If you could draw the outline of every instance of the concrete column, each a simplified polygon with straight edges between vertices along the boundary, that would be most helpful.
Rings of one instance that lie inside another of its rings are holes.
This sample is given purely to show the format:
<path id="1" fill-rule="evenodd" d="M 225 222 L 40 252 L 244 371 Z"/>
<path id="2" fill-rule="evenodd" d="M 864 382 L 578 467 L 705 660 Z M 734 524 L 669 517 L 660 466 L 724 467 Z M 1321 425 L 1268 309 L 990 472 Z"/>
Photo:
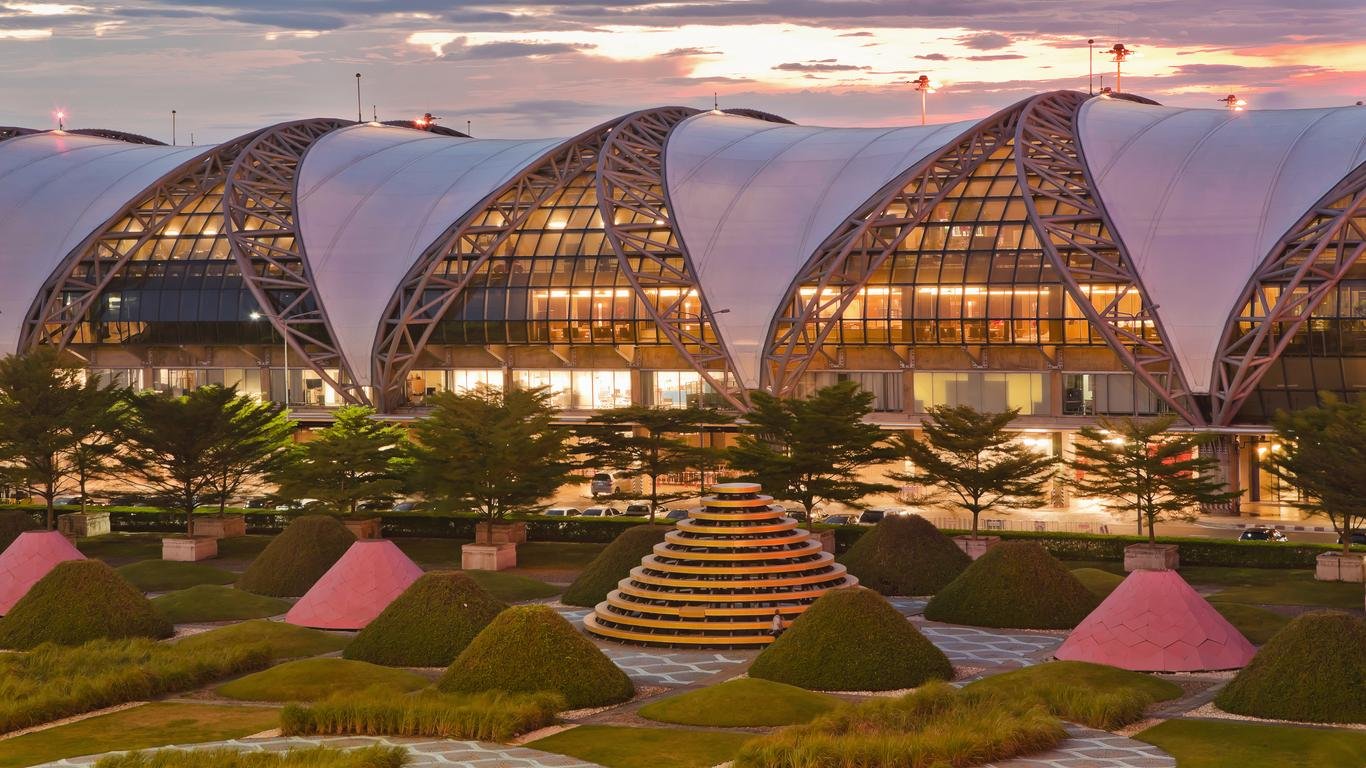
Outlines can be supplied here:
<path id="1" fill-rule="evenodd" d="M 1239 449 L 1236 437 L 1231 435 L 1221 435 L 1200 449 L 1210 454 L 1218 463 L 1216 470 L 1217 476 L 1228 491 L 1241 491 L 1238 453 Z M 1202 513 L 1212 515 L 1238 515 L 1240 506 L 1240 498 L 1224 504 L 1202 505 Z"/>

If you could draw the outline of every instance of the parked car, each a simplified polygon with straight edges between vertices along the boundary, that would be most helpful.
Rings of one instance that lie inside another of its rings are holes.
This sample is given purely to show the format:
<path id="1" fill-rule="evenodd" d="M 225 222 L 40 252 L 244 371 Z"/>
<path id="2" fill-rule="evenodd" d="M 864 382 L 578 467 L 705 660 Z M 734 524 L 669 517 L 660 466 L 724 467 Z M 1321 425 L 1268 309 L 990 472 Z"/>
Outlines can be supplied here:
<path id="1" fill-rule="evenodd" d="M 1274 528 L 1266 526 L 1255 526 L 1243 530 L 1239 538 L 1240 541 L 1260 541 L 1283 542 L 1288 541 L 1287 537 L 1280 531 Z"/>
<path id="2" fill-rule="evenodd" d="M 81 504 L 81 497 L 78 495 L 67 495 L 65 496 L 55 496 L 53 499 L 53 504 L 59 506 L 75 506 Z"/>
<path id="3" fill-rule="evenodd" d="M 855 521 L 859 525 L 871 526 L 881 522 L 886 517 L 887 513 L 885 510 L 877 509 L 871 509 L 860 512 Z"/>
<path id="4" fill-rule="evenodd" d="M 855 524 L 854 516 L 850 514 L 839 513 L 837 514 L 831 514 L 826 516 L 820 520 L 821 524 L 836 526 L 850 525 Z"/>
<path id="5" fill-rule="evenodd" d="M 590 495 L 595 498 L 601 495 L 608 495 L 627 492 L 630 487 L 630 479 L 622 472 L 618 470 L 605 470 L 594 473 L 590 481 Z"/>
<path id="6" fill-rule="evenodd" d="M 629 503 L 625 508 L 625 515 L 634 516 L 649 517 L 651 509 L 649 503 Z M 662 508 L 656 511 L 660 513 L 666 512 Z"/>
<path id="7" fill-rule="evenodd" d="M 689 514 L 689 510 L 684 508 L 671 508 L 664 511 L 663 519 L 671 521 L 676 521 L 688 518 Z"/>
<path id="8" fill-rule="evenodd" d="M 271 499 L 264 497 L 251 498 L 245 502 L 244 507 L 248 509 L 269 509 L 274 507 L 274 503 Z"/>
<path id="9" fill-rule="evenodd" d="M 409 512 L 416 512 L 420 511 L 426 507 L 426 502 L 414 500 L 405 500 L 392 504 L 391 511 L 400 513 Z"/>
<path id="10" fill-rule="evenodd" d="M 548 517 L 559 517 L 564 518 L 580 516 L 580 510 L 572 507 L 553 507 L 545 510 L 542 515 Z"/>
<path id="11" fill-rule="evenodd" d="M 587 517 L 612 517 L 619 516 L 623 514 L 622 510 L 612 506 L 595 506 L 584 509 L 580 516 Z"/>
<path id="12" fill-rule="evenodd" d="M 1366 545 L 1366 529 L 1355 529 L 1346 534 L 1349 539 L 1351 544 L 1356 545 Z M 1343 536 L 1339 535 L 1338 540 L 1338 544 L 1343 544 Z"/>
<path id="13" fill-rule="evenodd" d="M 809 521 L 809 517 L 804 508 L 800 507 L 789 507 L 785 509 L 777 505 L 770 505 L 771 510 L 782 512 L 787 516 L 799 522 L 805 523 Z"/>
<path id="14" fill-rule="evenodd" d="M 125 507 L 143 507 L 152 505 L 154 501 L 151 497 L 138 494 L 121 494 L 110 498 L 109 501 L 110 506 Z"/>

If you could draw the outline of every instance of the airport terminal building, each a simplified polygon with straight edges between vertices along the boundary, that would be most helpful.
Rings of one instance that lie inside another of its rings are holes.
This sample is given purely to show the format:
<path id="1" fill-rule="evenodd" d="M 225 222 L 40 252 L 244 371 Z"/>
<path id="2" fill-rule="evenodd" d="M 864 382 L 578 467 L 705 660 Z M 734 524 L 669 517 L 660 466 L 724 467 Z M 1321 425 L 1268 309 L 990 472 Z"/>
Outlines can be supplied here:
<path id="1" fill-rule="evenodd" d="M 1170 108 L 1133 96 L 1094 97 L 1062 90 L 1031 97 L 982 120 L 895 129 L 807 127 L 751 110 L 642 109 L 565 139 L 470 138 L 453 131 L 318 118 L 270 126 L 215 146 L 175 147 L 112 131 L 66 132 L 0 128 L 0 352 L 56 344 L 121 383 L 173 391 L 213 382 L 294 404 L 299 415 L 323 420 L 328 406 L 364 402 L 397 417 L 419 412 L 431 393 L 474 385 L 549 385 L 569 420 L 622 404 L 680 405 L 701 400 L 743 409 L 754 389 L 794 395 L 848 378 L 874 393 L 878 419 L 890 428 L 913 427 L 927 406 L 947 403 L 1022 410 L 1021 425 L 1062 451 L 1071 431 L 1099 415 L 1173 413 L 1186 428 L 1215 430 L 1231 481 L 1258 492 L 1257 456 L 1272 412 L 1312 404 L 1319 390 L 1358 397 L 1366 377 L 1366 107 L 1247 112 Z"/>

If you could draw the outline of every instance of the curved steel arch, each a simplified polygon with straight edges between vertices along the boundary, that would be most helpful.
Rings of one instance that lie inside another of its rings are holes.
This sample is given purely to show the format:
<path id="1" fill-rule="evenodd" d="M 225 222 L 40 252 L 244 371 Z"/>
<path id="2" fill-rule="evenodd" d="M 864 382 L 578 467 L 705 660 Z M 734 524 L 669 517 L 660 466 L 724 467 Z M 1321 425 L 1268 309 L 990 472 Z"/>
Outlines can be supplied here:
<path id="1" fill-rule="evenodd" d="M 664 172 L 664 152 L 667 138 L 674 127 L 700 110 L 684 107 L 668 107 L 634 113 L 616 126 L 602 150 L 597 169 L 597 196 L 606 235 L 616 252 L 624 275 L 662 333 L 714 390 L 740 411 L 749 409 L 748 397 L 722 342 L 706 298 L 699 285 L 680 232 L 673 222 Z M 677 295 L 668 301 L 647 299 L 646 289 L 677 288 Z M 701 304 L 700 317 L 683 312 L 685 300 L 695 295 Z"/>
<path id="2" fill-rule="evenodd" d="M 110 282 L 149 241 L 159 238 L 167 224 L 225 181 L 229 167 L 243 148 L 262 132 L 257 131 L 208 149 L 164 175 L 108 219 L 67 255 L 48 279 L 27 314 L 19 348 L 27 349 L 44 344 L 65 348 L 88 313 L 104 292 Z M 127 231 L 111 231 L 112 227 L 131 216 L 138 222 L 138 237 L 129 239 Z"/>
<path id="3" fill-rule="evenodd" d="M 1301 327 L 1358 260 L 1366 253 L 1366 163 L 1360 164 L 1329 191 L 1278 240 L 1244 290 L 1225 325 L 1214 366 L 1211 396 L 1212 422 L 1223 427 L 1231 423 L 1273 363 L 1279 358 Z M 1269 296 L 1268 288 L 1280 291 L 1274 299 Z M 1244 317 L 1243 310 L 1250 308 L 1252 314 Z"/>
<path id="4" fill-rule="evenodd" d="M 294 209 L 298 172 L 305 153 L 319 137 L 353 123 L 344 119 L 320 118 L 283 123 L 260 132 L 237 156 L 228 172 L 223 197 L 225 232 L 243 278 L 263 311 L 291 349 L 348 403 L 369 403 L 365 390 L 353 383 L 355 379 L 338 347 L 314 283 Z M 335 378 L 326 371 L 332 367 L 345 374 Z"/>
<path id="5" fill-rule="evenodd" d="M 1016 166 L 1027 212 L 1039 233 L 1042 247 L 1075 302 L 1125 365 L 1150 389 L 1164 398 L 1176 413 L 1192 425 L 1206 424 L 1167 341 L 1168 337 L 1146 295 L 1138 275 L 1096 193 L 1077 134 L 1076 115 L 1088 96 L 1074 91 L 1059 91 L 1032 98 L 1024 107 L 1016 131 Z M 1106 307 L 1098 309 L 1080 287 L 1081 280 L 1111 283 L 1121 287 Z M 1121 315 L 1120 303 L 1132 291 L 1140 297 L 1140 309 L 1137 315 Z M 1039 211 L 1039 201 L 1045 199 L 1055 203 L 1047 214 Z M 1143 329 L 1153 327 L 1157 339 L 1149 338 Z"/>
<path id="6" fill-rule="evenodd" d="M 844 313 L 871 276 L 950 191 L 970 176 L 995 152 L 1015 137 L 1015 126 L 1027 100 L 1011 106 L 983 120 L 939 150 L 897 176 L 855 211 L 823 242 L 790 285 L 770 325 L 761 385 L 777 395 L 789 395 Z M 810 298 L 802 299 L 801 286 L 816 283 Z M 904 208 L 905 214 L 887 213 L 893 207 Z"/>
<path id="7" fill-rule="evenodd" d="M 533 212 L 573 180 L 593 167 L 611 131 L 624 118 L 618 118 L 590 129 L 548 151 L 458 219 L 420 255 L 391 298 L 376 338 L 373 358 L 376 392 L 375 398 L 381 408 L 389 411 L 400 404 L 403 383 L 437 326 L 476 273 Z M 502 219 L 494 224 L 473 223 L 491 209 Z M 453 260 L 458 266 L 457 272 L 441 274 L 442 265 Z"/>

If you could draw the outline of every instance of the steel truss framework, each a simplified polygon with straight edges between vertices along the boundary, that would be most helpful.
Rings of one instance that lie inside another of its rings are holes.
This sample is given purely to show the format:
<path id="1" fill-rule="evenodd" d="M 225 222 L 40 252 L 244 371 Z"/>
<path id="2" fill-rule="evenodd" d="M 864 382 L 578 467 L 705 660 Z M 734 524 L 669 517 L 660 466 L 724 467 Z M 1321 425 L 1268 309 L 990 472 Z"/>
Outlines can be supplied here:
<path id="1" fill-rule="evenodd" d="M 532 214 L 578 176 L 592 169 L 611 131 L 621 120 L 612 120 L 583 133 L 548 152 L 465 214 L 421 254 L 391 299 L 377 334 L 374 355 L 376 397 L 381 408 L 389 411 L 401 404 L 403 383 L 440 322 L 475 275 Z"/>
<path id="2" fill-rule="evenodd" d="M 1214 367 L 1210 401 L 1214 425 L 1229 425 L 1274 362 L 1278 359 L 1319 305 L 1329 296 L 1356 262 L 1366 254 L 1366 163 L 1361 164 L 1336 185 L 1293 225 L 1272 249 L 1244 291 L 1224 329 Z"/>
<path id="3" fill-rule="evenodd" d="M 115 214 L 67 255 L 39 293 L 28 314 L 20 344 L 22 350 L 46 344 L 66 348 L 113 278 L 123 270 L 133 256 L 162 235 L 167 225 L 224 182 L 228 168 L 244 147 L 261 134 L 256 132 L 218 146 L 193 158 L 164 176 Z M 115 231 L 115 226 L 131 216 L 134 226 Z"/>
<path id="4" fill-rule="evenodd" d="M 724 347 L 706 299 L 699 287 L 682 239 L 673 221 L 664 178 L 664 146 L 672 128 L 700 110 L 683 107 L 669 107 L 635 113 L 618 124 L 604 147 L 597 171 L 597 195 L 606 235 L 617 254 L 622 271 L 662 333 L 715 391 L 740 411 L 748 409 L 748 396 Z M 683 310 L 686 300 L 696 297 L 701 309 L 697 316 Z M 658 300 L 651 300 L 646 289 L 655 289 Z"/>
<path id="5" fill-rule="evenodd" d="M 1088 96 L 1077 92 L 1061 91 L 1035 97 L 1025 104 L 1017 127 L 1016 159 L 1027 211 L 1039 231 L 1042 246 L 1078 306 L 1125 364 L 1146 386 L 1164 398 L 1177 414 L 1192 426 L 1206 423 L 1166 342 L 1168 338 L 1143 289 L 1138 275 L 1094 189 L 1076 132 L 1076 115 Z M 1104 308 L 1097 308 L 1078 284 L 1083 281 L 1113 284 L 1120 288 Z M 1121 301 L 1132 292 L 1140 297 L 1138 314 L 1122 313 Z M 1156 337 L 1145 331 L 1151 327 Z"/>
<path id="6" fill-rule="evenodd" d="M 225 230 L 243 278 L 264 313 L 292 350 L 348 403 L 369 403 L 366 392 L 358 385 L 337 345 L 311 275 L 295 211 L 297 176 L 305 152 L 320 136 L 353 123 L 336 119 L 312 119 L 277 125 L 259 134 L 239 153 L 228 172 L 224 193 Z M 341 373 L 333 377 L 329 368 Z"/>

